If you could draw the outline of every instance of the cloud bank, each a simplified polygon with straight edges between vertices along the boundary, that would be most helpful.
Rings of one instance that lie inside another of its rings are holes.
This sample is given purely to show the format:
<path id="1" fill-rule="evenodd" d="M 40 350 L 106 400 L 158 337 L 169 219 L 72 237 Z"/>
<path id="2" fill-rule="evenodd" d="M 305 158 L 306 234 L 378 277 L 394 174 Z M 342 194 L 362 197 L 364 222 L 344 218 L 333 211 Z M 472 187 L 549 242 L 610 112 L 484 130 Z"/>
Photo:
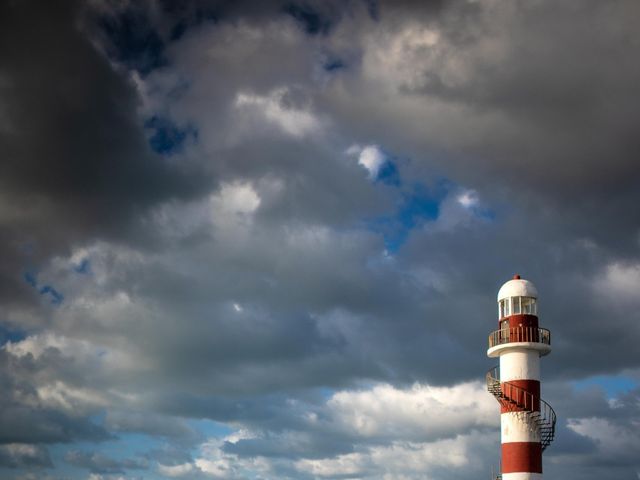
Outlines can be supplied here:
<path id="1" fill-rule="evenodd" d="M 540 292 L 541 324 L 553 331 L 554 353 L 543 362 L 544 395 L 560 418 L 558 438 L 545 454 L 545 474 L 565 479 L 628 478 L 638 475 L 639 374 L 640 204 L 637 125 L 639 72 L 636 2 L 463 1 L 227 2 L 196 0 L 187 2 L 94 0 L 90 2 L 8 2 L 0 7 L 0 142 L 5 160 L 0 164 L 0 382 L 0 475 L 7 478 L 275 478 L 469 479 L 488 474 L 498 463 L 498 407 L 479 381 L 492 364 L 485 356 L 486 336 L 495 326 L 497 288 L 516 272 L 535 282 Z"/>

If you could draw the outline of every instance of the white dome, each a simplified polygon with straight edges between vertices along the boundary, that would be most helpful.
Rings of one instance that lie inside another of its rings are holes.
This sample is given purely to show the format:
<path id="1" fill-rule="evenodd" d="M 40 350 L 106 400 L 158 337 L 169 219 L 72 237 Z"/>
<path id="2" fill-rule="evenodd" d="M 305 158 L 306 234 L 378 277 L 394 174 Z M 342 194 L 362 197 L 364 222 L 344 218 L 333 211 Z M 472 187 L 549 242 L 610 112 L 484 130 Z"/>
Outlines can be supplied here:
<path id="1" fill-rule="evenodd" d="M 511 297 L 532 297 L 537 299 L 538 293 L 536 288 L 533 283 L 527 280 L 522 279 L 517 275 L 512 279 L 505 283 L 499 290 L 497 298 L 498 302 L 503 299 Z"/>

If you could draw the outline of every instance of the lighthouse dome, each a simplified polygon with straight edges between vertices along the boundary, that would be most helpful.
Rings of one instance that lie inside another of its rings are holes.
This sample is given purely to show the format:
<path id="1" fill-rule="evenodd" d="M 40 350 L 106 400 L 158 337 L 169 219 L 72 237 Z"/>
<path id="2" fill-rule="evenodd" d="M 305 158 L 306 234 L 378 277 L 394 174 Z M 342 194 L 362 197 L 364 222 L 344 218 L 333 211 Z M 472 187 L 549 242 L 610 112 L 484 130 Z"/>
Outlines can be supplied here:
<path id="1" fill-rule="evenodd" d="M 513 279 L 506 282 L 500 289 L 497 296 L 498 303 L 501 300 L 512 297 L 531 297 L 537 299 L 538 293 L 536 288 L 533 283 L 525 279 L 521 279 L 519 275 L 515 275 Z"/>

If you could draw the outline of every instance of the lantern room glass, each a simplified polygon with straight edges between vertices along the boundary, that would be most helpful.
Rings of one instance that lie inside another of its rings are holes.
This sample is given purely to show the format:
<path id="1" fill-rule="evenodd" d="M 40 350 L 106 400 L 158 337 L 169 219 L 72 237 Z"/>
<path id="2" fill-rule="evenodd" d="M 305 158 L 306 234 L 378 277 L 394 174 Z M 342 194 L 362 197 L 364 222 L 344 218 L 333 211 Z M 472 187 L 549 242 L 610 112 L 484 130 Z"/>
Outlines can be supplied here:
<path id="1" fill-rule="evenodd" d="M 515 314 L 520 314 L 521 312 L 521 308 L 520 301 L 521 297 L 513 297 L 511 298 L 512 304 L 512 313 Z"/>
<path id="2" fill-rule="evenodd" d="M 499 301 L 499 318 L 503 318 L 511 315 L 522 314 L 537 315 L 537 300 L 533 297 L 509 297 L 511 298 L 506 298 Z"/>
<path id="3" fill-rule="evenodd" d="M 528 314 L 535 315 L 537 314 L 536 309 L 536 299 L 532 297 L 520 297 L 521 309 L 523 314 Z"/>

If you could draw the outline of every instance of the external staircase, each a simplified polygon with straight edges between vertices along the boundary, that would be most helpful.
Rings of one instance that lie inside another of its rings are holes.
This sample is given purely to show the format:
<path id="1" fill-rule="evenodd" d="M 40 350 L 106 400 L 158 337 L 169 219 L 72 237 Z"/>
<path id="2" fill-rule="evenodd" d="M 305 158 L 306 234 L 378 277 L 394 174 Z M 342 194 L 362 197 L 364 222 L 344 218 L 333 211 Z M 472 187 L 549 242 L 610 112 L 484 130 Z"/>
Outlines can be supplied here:
<path id="1" fill-rule="evenodd" d="M 500 378 L 499 365 L 488 371 L 486 375 L 487 389 L 498 401 L 503 409 L 509 412 L 519 412 L 521 421 L 525 422 L 533 431 L 538 431 L 540 435 L 541 447 L 543 451 L 550 445 L 555 436 L 556 415 L 552 407 L 546 402 L 532 393 L 509 382 L 500 382 Z"/>

